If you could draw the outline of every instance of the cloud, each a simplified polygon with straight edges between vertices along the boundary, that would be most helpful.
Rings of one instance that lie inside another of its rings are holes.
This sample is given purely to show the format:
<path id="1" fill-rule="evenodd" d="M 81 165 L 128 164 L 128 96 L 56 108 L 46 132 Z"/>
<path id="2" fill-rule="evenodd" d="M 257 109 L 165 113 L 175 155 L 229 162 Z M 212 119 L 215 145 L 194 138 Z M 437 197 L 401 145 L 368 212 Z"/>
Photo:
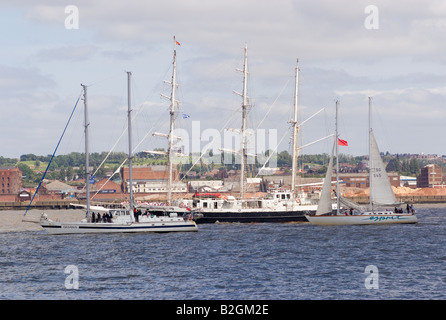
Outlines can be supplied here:
<path id="1" fill-rule="evenodd" d="M 95 55 L 99 48 L 89 45 L 82 45 L 80 46 L 64 46 L 47 49 L 47 48 L 39 50 L 35 55 L 36 60 L 47 62 L 50 61 L 83 61 L 91 58 Z"/>
<path id="2" fill-rule="evenodd" d="M 215 1 L 181 0 L 151 1 L 76 1 L 79 11 L 79 30 L 68 30 L 64 28 L 65 8 L 58 0 L 42 0 L 35 4 L 24 0 L 6 0 L 1 4 L 18 9 L 23 15 L 19 16 L 14 41 L 8 42 L 10 52 L 21 51 L 21 56 L 0 69 L 0 99 L 7 105 L 12 97 L 28 90 L 17 105 L 32 110 L 40 105 L 41 111 L 45 109 L 43 99 L 47 99 L 48 109 L 59 111 L 79 90 L 79 82 L 96 83 L 126 69 L 133 72 L 144 101 L 159 101 L 162 80 L 170 80 L 174 34 L 182 44 L 177 49 L 180 108 L 207 126 L 219 129 L 240 105 L 241 99 L 233 94 L 231 90 L 242 91 L 242 75 L 233 69 L 243 67 L 243 46 L 248 43 L 249 73 L 248 93 L 254 105 L 250 112 L 254 122 L 262 118 L 262 114 L 277 98 L 271 122 L 264 122 L 265 126 L 288 130 L 287 120 L 293 103 L 294 68 L 298 57 L 300 69 L 299 105 L 302 118 L 306 118 L 324 106 L 328 110 L 325 116 L 308 124 L 301 134 L 318 138 L 325 121 L 331 125 L 335 99 L 339 98 L 348 130 L 355 133 L 355 140 L 367 125 L 367 96 L 373 96 L 377 109 L 383 110 L 385 119 L 392 123 L 402 123 L 424 127 L 444 116 L 443 109 L 445 74 L 446 24 L 444 18 L 446 7 L 443 1 L 432 0 L 425 2 L 409 0 L 403 3 L 379 0 L 374 3 L 379 10 L 379 30 L 367 30 L 364 26 L 366 1 L 298 1 L 237 0 Z M 105 81 L 91 88 L 92 118 L 101 112 L 105 115 L 125 105 L 115 92 L 125 92 L 125 77 L 112 83 Z M 152 119 L 162 117 L 166 103 L 143 114 L 148 128 Z M 24 97 L 42 102 L 31 107 Z M 431 149 L 439 150 L 438 144 L 431 143 Z M 415 139 L 413 131 L 403 133 Z M 145 93 L 155 86 L 149 98 Z M 351 153 L 361 153 L 352 147 Z M 404 134 L 396 131 L 395 138 Z M 352 146 L 363 144 L 353 141 Z"/>
<path id="3" fill-rule="evenodd" d="M 100 54 L 106 57 L 118 60 L 130 60 L 137 56 L 140 56 L 144 53 L 140 50 L 136 52 L 132 51 L 118 50 L 104 50 L 100 52 L 102 53 Z"/>
<path id="4" fill-rule="evenodd" d="M 132 0 L 121 2 L 99 1 L 79 1 L 76 5 L 79 9 L 80 29 L 94 33 L 98 43 L 114 41 L 123 43 L 154 45 L 161 42 L 168 42 L 174 34 L 187 46 L 199 46 L 202 50 L 234 54 L 246 41 L 256 51 L 261 52 L 265 56 L 279 58 L 289 58 L 289 52 L 306 59 L 322 59 L 345 58 L 361 56 L 374 58 L 411 54 L 433 54 L 437 49 L 445 47 L 442 42 L 433 40 L 444 37 L 444 20 L 438 12 L 444 11 L 444 5 L 436 1 L 432 1 L 427 5 L 414 0 L 406 2 L 404 6 L 379 0 L 375 3 L 379 11 L 379 30 L 368 30 L 363 26 L 367 15 L 364 11 L 367 4 L 345 0 L 335 1 L 285 1 L 273 2 L 265 0 L 188 1 L 170 0 L 155 2 L 144 2 Z M 59 2 L 47 0 L 34 5 L 27 3 L 22 7 L 26 10 L 25 19 L 36 22 L 63 26 L 63 22 L 67 15 Z M 422 44 L 414 47 L 414 43 Z"/>
<path id="5" fill-rule="evenodd" d="M 54 85 L 54 81 L 48 76 L 43 75 L 38 69 L 34 68 L 13 67 L 9 66 L 4 66 L 0 65 L 0 93 L 7 95 L 12 95 L 18 92 L 23 92 L 36 89 L 38 88 L 47 87 Z"/>

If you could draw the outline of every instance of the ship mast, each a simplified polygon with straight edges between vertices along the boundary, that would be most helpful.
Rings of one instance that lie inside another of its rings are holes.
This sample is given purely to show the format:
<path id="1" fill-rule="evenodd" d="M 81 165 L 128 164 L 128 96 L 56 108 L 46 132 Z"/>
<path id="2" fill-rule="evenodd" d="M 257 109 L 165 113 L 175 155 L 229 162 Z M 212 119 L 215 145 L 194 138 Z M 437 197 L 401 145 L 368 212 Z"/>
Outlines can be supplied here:
<path id="1" fill-rule="evenodd" d="M 168 194 L 167 201 L 168 205 L 171 205 L 172 195 L 172 191 L 173 169 L 172 158 L 173 154 L 174 132 L 175 108 L 175 104 L 176 102 L 175 98 L 176 86 L 177 86 L 176 81 L 176 50 L 174 50 L 173 64 L 173 68 L 171 86 L 171 95 L 170 99 L 171 103 L 170 108 L 170 124 L 168 148 L 168 161 L 169 173 L 167 189 L 168 189 Z"/>
<path id="2" fill-rule="evenodd" d="M 297 169 L 298 147 L 298 143 L 297 139 L 299 128 L 297 124 L 298 110 L 298 76 L 299 70 L 298 65 L 298 59 L 296 63 L 295 74 L 295 82 L 294 105 L 294 116 L 291 122 L 293 126 L 293 137 L 292 164 L 292 168 L 291 191 L 294 196 L 295 195 L 296 175 Z"/>
<path id="3" fill-rule="evenodd" d="M 340 199 L 339 180 L 339 158 L 338 151 L 339 143 L 338 124 L 338 110 L 339 102 L 340 101 L 336 100 L 336 121 L 335 138 L 336 158 L 336 191 L 337 211 L 337 215 L 339 215 L 340 203 Z"/>
<path id="4" fill-rule="evenodd" d="M 368 96 L 369 108 L 369 120 L 368 118 L 369 124 L 369 173 L 369 209 L 372 213 L 373 211 L 373 204 L 372 185 L 372 179 L 373 181 L 372 174 L 373 176 L 372 170 L 373 166 L 371 154 L 371 136 L 372 132 L 371 119 L 371 102 L 372 98 Z"/>
<path id="5" fill-rule="evenodd" d="M 245 45 L 244 52 L 244 65 L 243 70 L 237 69 L 237 71 L 243 72 L 243 91 L 241 95 L 243 99 L 242 110 L 242 121 L 241 132 L 242 148 L 241 152 L 240 185 L 240 198 L 243 199 L 245 194 L 245 169 L 247 153 L 246 152 L 246 118 L 248 102 L 247 89 L 247 80 L 248 76 L 247 61 L 247 45 Z M 236 93 L 240 95 L 237 91 Z"/>
<path id="6" fill-rule="evenodd" d="M 175 107 L 175 105 L 179 103 L 175 98 L 176 94 L 176 88 L 179 86 L 176 82 L 176 51 L 175 46 L 180 44 L 174 39 L 174 48 L 173 65 L 172 78 L 171 82 L 167 81 L 162 81 L 171 85 L 171 93 L 170 97 L 163 94 L 161 96 L 171 101 L 170 108 L 170 123 L 169 134 L 160 133 L 156 132 L 152 133 L 153 136 L 160 136 L 164 137 L 168 139 L 168 152 L 160 151 L 143 151 L 149 153 L 167 156 L 168 158 L 168 169 L 169 171 L 167 189 L 167 201 L 168 205 L 171 205 L 172 199 L 173 172 L 173 164 L 172 159 L 174 152 L 174 140 L 181 140 L 182 138 L 178 136 L 174 136 Z M 176 154 L 183 155 L 177 152 L 176 152 Z"/>
<path id="7" fill-rule="evenodd" d="M 129 165 L 129 205 L 130 215 L 132 218 L 134 204 L 133 189 L 132 163 L 133 156 L 132 153 L 132 138 L 131 115 L 131 111 L 132 113 L 131 104 L 131 77 L 132 73 L 131 72 L 127 72 L 128 94 L 128 141 L 129 153 L 128 157 Z"/>
<path id="8" fill-rule="evenodd" d="M 88 135 L 89 129 L 88 111 L 87 106 L 87 86 L 81 84 L 82 87 L 84 92 L 83 96 L 84 104 L 84 123 L 85 145 L 85 170 L 86 192 L 86 215 L 87 221 L 89 220 L 90 216 L 90 181 L 89 158 L 89 133 Z"/>
<path id="9" fill-rule="evenodd" d="M 178 43 L 176 41 L 174 36 L 174 46 L 173 65 L 172 78 L 171 82 L 167 81 L 163 81 L 166 83 L 171 84 L 171 93 L 170 98 L 162 93 L 161 96 L 171 101 L 170 108 L 170 123 L 169 134 L 164 134 L 155 132 L 151 135 L 156 136 L 160 136 L 168 138 L 168 152 L 158 151 L 146 151 L 151 153 L 156 154 L 166 155 L 168 159 L 168 171 L 167 198 L 167 204 L 171 206 L 172 198 L 173 170 L 173 165 L 172 161 L 173 153 L 174 139 L 181 139 L 181 137 L 175 137 L 174 134 L 175 108 L 175 104 L 179 103 L 175 98 L 177 85 L 176 80 L 176 51 L 175 47 Z"/>

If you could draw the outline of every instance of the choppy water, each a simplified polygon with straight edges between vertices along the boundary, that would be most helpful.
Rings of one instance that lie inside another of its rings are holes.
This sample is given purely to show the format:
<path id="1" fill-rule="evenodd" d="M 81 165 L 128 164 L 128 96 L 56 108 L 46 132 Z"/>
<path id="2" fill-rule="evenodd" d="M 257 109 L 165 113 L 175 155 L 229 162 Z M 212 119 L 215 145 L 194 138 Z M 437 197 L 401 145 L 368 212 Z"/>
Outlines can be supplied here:
<path id="1" fill-rule="evenodd" d="M 311 299 L 446 299 L 446 251 L 445 247 L 446 221 L 446 208 L 420 208 L 418 212 L 419 224 L 413 225 L 319 227 L 306 224 L 228 224 L 200 225 L 198 233 L 82 235 L 50 236 L 43 232 L 20 232 L 0 234 L 0 299 L 166 299 L 170 300 L 195 299 L 217 300 L 250 299 L 292 300 Z M 374 266 L 375 273 L 365 273 L 366 266 Z"/>

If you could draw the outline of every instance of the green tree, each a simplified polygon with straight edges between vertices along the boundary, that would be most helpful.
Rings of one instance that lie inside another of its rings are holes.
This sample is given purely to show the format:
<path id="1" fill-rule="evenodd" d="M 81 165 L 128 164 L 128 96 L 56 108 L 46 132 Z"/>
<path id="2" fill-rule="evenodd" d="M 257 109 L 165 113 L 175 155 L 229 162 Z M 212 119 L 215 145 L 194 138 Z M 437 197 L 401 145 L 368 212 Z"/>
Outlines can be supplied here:
<path id="1" fill-rule="evenodd" d="M 68 181 L 72 181 L 73 179 L 73 168 L 69 166 L 68 166 L 66 170 L 66 176 Z"/>
<path id="2" fill-rule="evenodd" d="M 398 158 L 394 158 L 390 160 L 386 167 L 386 171 L 389 172 L 393 172 L 391 171 L 397 172 L 401 172 L 401 167 L 402 167 L 400 162 Z"/>
<path id="3" fill-rule="evenodd" d="M 416 158 L 412 158 L 410 161 L 409 165 L 409 169 L 411 174 L 415 175 L 419 174 L 420 170 L 420 166 L 419 162 Z"/>
<path id="4" fill-rule="evenodd" d="M 291 167 L 292 163 L 292 158 L 290 154 L 285 150 L 278 154 L 277 161 L 277 165 L 280 167 L 286 166 L 287 167 Z"/>
<path id="5" fill-rule="evenodd" d="M 410 173 L 410 168 L 409 161 L 406 159 L 405 158 L 402 162 L 401 168 L 401 172 L 406 174 Z"/>
<path id="6" fill-rule="evenodd" d="M 25 180 L 34 180 L 35 176 L 34 171 L 27 165 L 23 163 L 19 163 L 17 167 L 22 171 L 22 174 L 25 178 Z"/>

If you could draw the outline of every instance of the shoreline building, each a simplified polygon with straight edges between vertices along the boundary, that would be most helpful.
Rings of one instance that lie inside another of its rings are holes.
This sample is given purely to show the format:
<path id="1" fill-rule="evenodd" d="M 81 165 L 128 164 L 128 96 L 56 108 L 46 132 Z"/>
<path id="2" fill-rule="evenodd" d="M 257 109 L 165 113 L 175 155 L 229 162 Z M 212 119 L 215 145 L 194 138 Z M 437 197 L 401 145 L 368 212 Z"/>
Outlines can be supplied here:
<path id="1" fill-rule="evenodd" d="M 443 180 L 442 168 L 439 166 L 434 164 L 430 164 L 421 168 L 419 177 L 418 175 L 417 178 L 417 187 L 420 188 L 433 188 L 444 187 Z"/>
<path id="2" fill-rule="evenodd" d="M 343 183 L 346 187 L 365 188 L 369 188 L 370 186 L 369 177 L 369 173 L 340 173 L 339 178 Z M 388 174 L 391 186 L 396 187 L 400 187 L 400 176 L 395 172 L 388 172 Z"/>
<path id="3" fill-rule="evenodd" d="M 132 167 L 133 193 L 167 193 L 167 182 L 169 178 L 168 166 L 140 166 Z M 172 193 L 186 193 L 188 188 L 186 183 L 179 181 L 179 174 L 177 169 L 173 169 L 173 174 Z M 122 183 L 122 190 L 125 194 L 129 192 L 129 168 L 127 167 L 121 169 Z"/>
<path id="4" fill-rule="evenodd" d="M 0 194 L 11 194 L 18 195 L 22 188 L 22 172 L 19 168 L 10 166 L 12 167 L 0 167 Z"/>

